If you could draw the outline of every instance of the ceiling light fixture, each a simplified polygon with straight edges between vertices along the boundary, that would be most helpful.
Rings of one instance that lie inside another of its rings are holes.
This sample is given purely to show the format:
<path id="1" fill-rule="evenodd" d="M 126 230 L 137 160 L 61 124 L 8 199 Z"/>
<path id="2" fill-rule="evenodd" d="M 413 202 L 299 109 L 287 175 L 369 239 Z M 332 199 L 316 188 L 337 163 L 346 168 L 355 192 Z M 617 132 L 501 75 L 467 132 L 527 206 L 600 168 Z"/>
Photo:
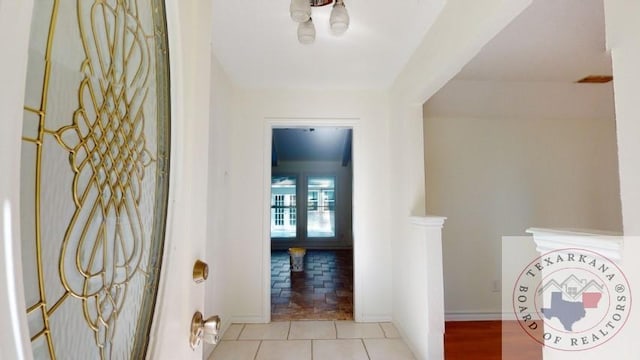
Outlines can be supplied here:
<path id="1" fill-rule="evenodd" d="M 316 33 L 311 14 L 311 7 L 318 7 L 327 5 L 334 3 L 330 16 L 330 29 L 333 34 L 339 36 L 345 33 L 349 26 L 350 19 L 343 0 L 328 0 L 291 0 L 290 9 L 290 13 L 292 20 L 299 23 L 297 34 L 299 42 L 303 44 L 309 44 L 314 42 Z"/>

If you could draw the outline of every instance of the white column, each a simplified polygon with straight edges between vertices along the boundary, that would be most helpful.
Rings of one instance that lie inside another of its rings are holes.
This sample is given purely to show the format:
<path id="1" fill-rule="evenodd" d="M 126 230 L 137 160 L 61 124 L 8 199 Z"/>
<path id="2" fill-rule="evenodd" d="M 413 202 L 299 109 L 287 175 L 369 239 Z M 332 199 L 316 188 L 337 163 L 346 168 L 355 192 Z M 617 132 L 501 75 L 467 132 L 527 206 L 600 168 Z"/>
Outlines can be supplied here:
<path id="1" fill-rule="evenodd" d="M 619 170 L 623 225 L 625 244 L 623 251 L 623 267 L 632 286 L 633 294 L 637 296 L 640 287 L 640 261 L 637 260 L 640 253 L 640 223 L 640 104 L 639 100 L 640 88 L 640 34 L 640 2 L 632 0 L 605 0 L 606 44 L 611 53 L 613 70 Z M 640 343 L 637 339 L 637 335 L 640 331 L 640 313 L 633 309 L 624 333 L 619 336 L 624 338 L 628 356 L 640 354 Z"/>
<path id="2" fill-rule="evenodd" d="M 393 312 L 394 323 L 417 358 L 434 360 L 443 358 L 444 308 L 442 254 L 442 228 L 446 218 L 435 216 L 417 216 L 408 218 L 409 230 L 406 237 L 394 239 Z"/>

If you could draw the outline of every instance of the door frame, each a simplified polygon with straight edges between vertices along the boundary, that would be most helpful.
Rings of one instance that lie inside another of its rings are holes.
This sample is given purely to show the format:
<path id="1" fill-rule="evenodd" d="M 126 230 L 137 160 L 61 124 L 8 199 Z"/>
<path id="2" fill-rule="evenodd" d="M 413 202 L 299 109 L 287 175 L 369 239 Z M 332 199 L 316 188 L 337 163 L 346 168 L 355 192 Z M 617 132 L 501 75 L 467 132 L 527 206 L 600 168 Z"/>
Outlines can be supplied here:
<path id="1" fill-rule="evenodd" d="M 5 49 L 0 68 L 0 76 L 3 80 L 0 90 L 0 118 L 2 122 L 2 131 L 0 131 L 0 168 L 8 170 L 0 177 L 0 287 L 6 291 L 0 291 L 0 347 L 3 359 L 33 359 L 27 323 L 26 308 L 23 287 L 20 227 L 20 172 L 21 152 L 16 150 L 21 148 L 22 124 L 30 29 L 33 5 L 33 0 L 15 1 L 2 1 L 0 3 L 0 47 Z"/>
<path id="2" fill-rule="evenodd" d="M 263 312 L 262 321 L 268 324 L 271 320 L 271 230 L 270 226 L 271 218 L 271 160 L 273 129 L 284 128 L 338 127 L 352 129 L 352 143 L 351 147 L 352 155 L 352 185 L 362 170 L 358 165 L 357 158 L 359 146 L 360 118 L 303 118 L 267 117 L 264 122 L 263 193 L 263 223 L 262 276 Z M 357 202 L 356 191 L 352 191 L 352 239 L 354 271 L 353 276 L 353 315 L 356 322 L 361 321 L 362 316 L 358 310 L 362 308 L 359 293 L 361 282 L 361 275 L 356 266 L 359 252 L 358 247 L 360 243 L 357 239 L 357 221 L 360 217 L 356 206 Z"/>

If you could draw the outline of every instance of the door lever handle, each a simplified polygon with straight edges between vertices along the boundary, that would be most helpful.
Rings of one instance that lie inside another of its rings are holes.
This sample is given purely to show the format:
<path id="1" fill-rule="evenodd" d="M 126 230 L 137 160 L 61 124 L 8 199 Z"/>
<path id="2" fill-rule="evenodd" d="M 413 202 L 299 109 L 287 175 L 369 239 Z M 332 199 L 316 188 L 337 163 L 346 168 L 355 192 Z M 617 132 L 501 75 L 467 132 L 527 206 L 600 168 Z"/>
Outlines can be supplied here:
<path id="1" fill-rule="evenodd" d="M 190 335 L 190 344 L 192 349 L 196 349 L 204 339 L 204 343 L 217 344 L 219 340 L 219 333 L 221 322 L 219 316 L 215 315 L 203 320 L 203 314 L 197 310 L 192 319 Z"/>

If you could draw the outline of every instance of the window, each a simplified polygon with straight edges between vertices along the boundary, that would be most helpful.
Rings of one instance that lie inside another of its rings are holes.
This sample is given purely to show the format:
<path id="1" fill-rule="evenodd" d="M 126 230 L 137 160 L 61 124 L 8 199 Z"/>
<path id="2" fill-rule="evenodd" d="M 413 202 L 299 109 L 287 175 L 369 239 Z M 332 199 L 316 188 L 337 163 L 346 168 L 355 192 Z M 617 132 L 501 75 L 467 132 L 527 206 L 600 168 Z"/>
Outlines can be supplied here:
<path id="1" fill-rule="evenodd" d="M 275 217 L 274 219 L 275 225 L 280 226 L 284 225 L 284 195 L 274 195 L 275 199 L 275 205 L 274 209 L 275 213 Z"/>
<path id="2" fill-rule="evenodd" d="M 302 185 L 299 190 L 296 176 L 285 176 L 273 175 L 272 179 L 271 192 L 271 238 L 296 238 L 298 234 L 307 239 L 314 238 L 335 238 L 336 234 L 335 223 L 335 176 L 314 176 L 306 178 L 306 186 Z M 298 203 L 297 198 L 298 191 L 303 200 Z"/>
<path id="3" fill-rule="evenodd" d="M 335 177 L 309 177 L 307 183 L 308 194 L 307 213 L 307 237 L 311 238 L 316 237 L 335 237 Z"/>
<path id="4" fill-rule="evenodd" d="M 289 225 L 296 227 L 296 212 L 297 211 L 296 204 L 296 196 L 292 194 L 289 198 L 290 204 L 289 203 L 289 208 L 287 209 L 289 212 Z"/>
<path id="5" fill-rule="evenodd" d="M 308 209 L 313 211 L 317 211 L 318 207 L 318 192 L 316 191 L 309 190 L 308 195 L 308 206 L 307 204 Z"/>
<path id="6" fill-rule="evenodd" d="M 296 228 L 297 224 L 296 213 L 296 193 L 297 189 L 296 182 L 296 177 L 292 176 L 272 176 L 271 197 L 271 238 L 292 238 L 296 237 Z"/>

